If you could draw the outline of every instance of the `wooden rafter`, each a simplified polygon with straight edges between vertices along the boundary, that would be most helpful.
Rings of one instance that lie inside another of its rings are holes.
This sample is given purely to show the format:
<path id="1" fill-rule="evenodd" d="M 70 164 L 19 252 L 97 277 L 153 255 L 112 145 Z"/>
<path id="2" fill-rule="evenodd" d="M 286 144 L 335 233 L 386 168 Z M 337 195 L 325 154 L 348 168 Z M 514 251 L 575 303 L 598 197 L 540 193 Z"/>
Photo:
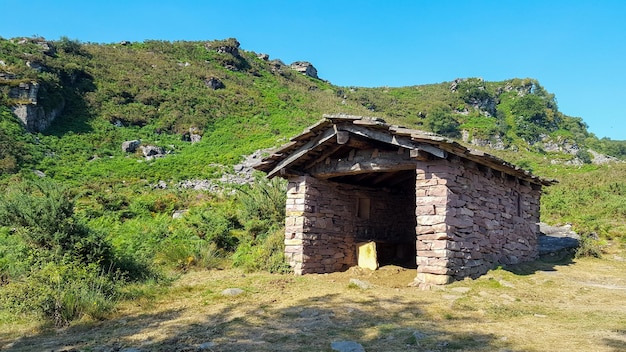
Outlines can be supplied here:
<path id="1" fill-rule="evenodd" d="M 448 153 L 432 145 L 412 141 L 410 137 L 398 136 L 383 130 L 375 130 L 365 127 L 352 124 L 343 124 L 337 126 L 338 130 L 347 131 L 363 137 L 398 146 L 410 149 L 420 149 L 433 155 L 440 158 L 446 158 Z"/>
<path id="2" fill-rule="evenodd" d="M 307 171 L 314 177 L 325 178 L 344 176 L 357 175 L 367 173 L 390 172 L 405 170 L 414 170 L 416 167 L 416 161 L 412 159 L 406 154 L 399 154 L 395 152 L 379 152 L 377 158 L 371 158 L 372 150 L 363 150 L 354 153 L 352 158 L 333 159 L 328 163 L 318 163 Z"/>
<path id="3" fill-rule="evenodd" d="M 303 145 L 295 151 L 288 157 L 284 159 L 280 162 L 268 173 L 267 177 L 270 178 L 274 177 L 282 168 L 287 168 L 297 160 L 308 152 L 324 143 L 328 141 L 336 135 L 336 130 L 333 128 L 329 128 L 307 143 Z"/>

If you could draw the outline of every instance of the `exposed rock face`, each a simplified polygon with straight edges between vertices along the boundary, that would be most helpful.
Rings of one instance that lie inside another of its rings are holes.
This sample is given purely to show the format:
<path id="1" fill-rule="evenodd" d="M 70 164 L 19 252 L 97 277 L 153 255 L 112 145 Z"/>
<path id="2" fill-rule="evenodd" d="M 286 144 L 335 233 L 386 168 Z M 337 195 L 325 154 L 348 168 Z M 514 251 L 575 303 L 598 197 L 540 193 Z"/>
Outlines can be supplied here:
<path id="1" fill-rule="evenodd" d="M 472 88 L 484 92 L 486 94 L 476 94 L 473 96 L 469 96 L 465 97 L 465 102 L 470 105 L 473 109 L 478 111 L 485 116 L 495 116 L 496 112 L 496 107 L 498 103 L 497 97 L 493 97 L 489 94 L 486 93 L 486 88 L 482 78 L 476 79 L 465 79 L 457 78 L 450 84 L 450 91 L 455 92 L 459 91 L 459 86 L 463 83 L 471 80 L 471 84 L 476 86 Z M 466 109 L 460 112 L 463 114 L 467 114 L 470 112 Z"/>
<path id="2" fill-rule="evenodd" d="M 470 141 L 470 133 L 466 130 L 461 131 L 462 136 L 462 140 L 476 146 L 483 147 L 488 147 L 495 150 L 502 150 L 507 149 L 500 135 L 496 135 L 491 137 L 491 139 L 484 139 L 472 137 Z"/>
<path id="3" fill-rule="evenodd" d="M 20 102 L 11 108 L 13 113 L 22 121 L 28 131 L 33 132 L 39 132 L 44 130 L 51 125 L 55 118 L 60 115 L 66 103 L 62 99 L 56 107 L 47 111 L 41 106 L 37 106 L 37 99 L 40 89 L 39 83 L 35 82 L 24 83 L 24 82 L 11 89 L 9 93 L 9 97 Z"/>
<path id="4" fill-rule="evenodd" d="M 50 126 L 56 117 L 60 115 L 63 108 L 64 104 L 48 112 L 47 112 L 41 107 L 31 104 L 26 105 L 17 105 L 11 108 L 13 113 L 23 122 L 29 132 L 41 132 Z"/>
<path id="5" fill-rule="evenodd" d="M 41 62 L 35 61 L 26 61 L 26 66 L 35 70 L 39 72 L 43 71 L 44 66 L 43 65 Z"/>
<path id="6" fill-rule="evenodd" d="M 41 47 L 42 52 L 46 55 L 50 56 L 54 56 L 56 53 L 56 47 L 51 43 L 53 42 L 46 41 L 45 38 L 39 37 L 37 38 L 23 38 L 17 41 L 17 44 L 20 44 L 33 43 Z"/>
<path id="7" fill-rule="evenodd" d="M 290 65 L 291 68 L 307 76 L 318 79 L 317 70 L 311 63 L 304 61 L 296 61 Z"/>
<path id="8" fill-rule="evenodd" d="M 8 93 L 8 97 L 15 100 L 16 104 L 11 108 L 12 112 L 20 119 L 28 131 L 33 132 L 39 132 L 44 130 L 51 125 L 55 118 L 60 115 L 65 105 L 65 100 L 60 100 L 54 107 L 47 110 L 42 106 L 38 106 L 38 96 L 42 90 L 41 85 L 37 82 L 33 81 L 31 82 L 21 82 L 16 86 L 10 89 Z M 0 74 L 0 79 L 5 80 L 12 80 L 17 79 L 16 75 L 8 72 L 4 72 Z M 43 67 L 33 62 L 31 68 L 36 68 L 40 69 Z"/>
<path id="9" fill-rule="evenodd" d="M 232 55 L 236 57 L 240 57 L 239 51 L 240 43 L 232 37 L 231 39 L 227 40 L 221 45 L 216 46 L 212 43 L 206 43 L 205 46 L 208 50 L 214 50 L 219 53 L 227 53 Z"/>
<path id="10" fill-rule="evenodd" d="M 269 62 L 270 64 L 270 70 L 274 73 L 282 74 L 283 72 L 283 68 L 287 66 L 281 61 L 282 60 L 276 59 Z"/>
<path id="11" fill-rule="evenodd" d="M 602 164 L 614 162 L 620 162 L 620 159 L 618 159 L 614 157 L 602 154 L 601 154 L 590 149 L 588 151 L 592 156 L 592 162 L 595 164 Z"/>
<path id="12" fill-rule="evenodd" d="M 202 137 L 202 136 L 198 134 L 192 134 L 194 133 L 190 134 L 190 142 L 192 143 L 196 143 L 201 141 Z"/>
<path id="13" fill-rule="evenodd" d="M 198 129 L 194 127 L 190 127 L 188 132 L 184 133 L 182 136 L 182 140 L 187 142 L 196 143 L 201 141 L 202 137 L 199 133 Z"/>
<path id="14" fill-rule="evenodd" d="M 264 53 L 259 53 L 258 55 L 257 53 L 257 58 L 262 59 L 260 60 L 268 61 L 269 59 L 269 55 Z"/>
<path id="15" fill-rule="evenodd" d="M 18 85 L 18 86 L 11 89 L 8 94 L 9 98 L 23 101 L 27 101 L 31 104 L 37 104 L 37 98 L 40 86 L 40 84 L 34 81 L 29 83 L 23 82 Z"/>
<path id="16" fill-rule="evenodd" d="M 530 80 L 526 80 L 521 82 L 521 84 L 515 85 L 514 86 L 511 82 L 507 84 L 502 91 L 498 91 L 497 94 L 500 94 L 504 92 L 516 91 L 518 96 L 522 96 L 530 94 L 534 86 L 534 83 Z"/>
<path id="17" fill-rule="evenodd" d="M 541 141 L 543 150 L 547 152 L 561 152 L 573 155 L 576 155 L 580 150 L 580 148 L 576 142 L 565 139 L 559 137 L 555 140 L 551 139 L 548 135 L 541 135 Z"/>

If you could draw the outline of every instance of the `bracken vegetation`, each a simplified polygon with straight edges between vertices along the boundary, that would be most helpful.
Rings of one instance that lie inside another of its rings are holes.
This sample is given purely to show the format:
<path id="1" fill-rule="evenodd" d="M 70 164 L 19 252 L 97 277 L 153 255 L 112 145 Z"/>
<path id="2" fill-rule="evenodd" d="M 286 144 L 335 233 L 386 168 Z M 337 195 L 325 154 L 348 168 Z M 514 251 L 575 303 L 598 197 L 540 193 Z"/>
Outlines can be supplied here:
<path id="1" fill-rule="evenodd" d="M 546 91 L 536 80 L 525 78 L 490 83 L 474 77 L 430 85 L 394 88 L 341 87 L 300 74 L 278 60 L 270 60 L 240 48 L 236 39 L 201 42 L 150 41 L 114 44 L 91 44 L 65 38 L 50 42 L 40 38 L 0 39 L 0 235 L 0 325 L 35 315 L 60 327 L 82 317 L 105 319 L 119 301 L 149 294 L 151 287 L 166 286 L 176 275 L 190 270 L 238 267 L 245 271 L 288 272 L 282 257 L 282 220 L 284 216 L 284 182 L 257 177 L 252 186 L 219 185 L 221 175 L 232 173 L 232 166 L 254 151 L 280 145 L 328 112 L 383 117 L 387 122 L 497 147 L 488 151 L 543 176 L 558 178 L 562 183 L 548 189 L 543 198 L 543 219 L 552 223 L 571 223 L 578 232 L 598 235 L 600 244 L 610 241 L 625 244 L 625 164 L 594 165 L 590 150 L 620 159 L 626 158 L 626 142 L 594 137 L 581 118 L 561 114 L 554 95 Z M 28 132 L 10 108 L 31 102 L 16 91 L 32 82 L 38 82 L 37 106 L 47 113 L 62 107 L 62 114 L 45 130 Z M 149 160 L 139 152 L 124 152 L 119 146 L 130 139 L 161 148 L 166 156 Z M 176 185 L 188 180 L 211 180 L 221 191 L 197 190 Z M 192 133 L 203 137 L 197 144 L 189 141 Z M 589 255 L 599 253 L 592 243 Z"/>

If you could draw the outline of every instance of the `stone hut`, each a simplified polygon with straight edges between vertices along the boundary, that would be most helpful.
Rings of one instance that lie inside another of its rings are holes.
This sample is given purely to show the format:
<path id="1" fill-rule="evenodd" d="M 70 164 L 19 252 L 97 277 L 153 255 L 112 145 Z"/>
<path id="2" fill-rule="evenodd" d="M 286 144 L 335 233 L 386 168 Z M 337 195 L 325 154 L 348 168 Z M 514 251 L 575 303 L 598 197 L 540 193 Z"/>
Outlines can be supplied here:
<path id="1" fill-rule="evenodd" d="M 540 199 L 542 188 L 557 181 L 543 179 L 489 154 L 469 149 L 452 140 L 430 133 L 387 124 L 382 119 L 343 115 L 324 115 L 324 119 L 292 139 L 255 167 L 271 177 L 279 176 L 287 179 L 285 253 L 296 274 L 321 273 L 345 270 L 358 264 L 363 250 L 375 251 L 376 261 L 381 264 L 409 265 L 417 268 L 416 285 L 428 286 L 448 283 L 468 277 L 476 278 L 496 266 L 535 260 L 538 256 Z"/>

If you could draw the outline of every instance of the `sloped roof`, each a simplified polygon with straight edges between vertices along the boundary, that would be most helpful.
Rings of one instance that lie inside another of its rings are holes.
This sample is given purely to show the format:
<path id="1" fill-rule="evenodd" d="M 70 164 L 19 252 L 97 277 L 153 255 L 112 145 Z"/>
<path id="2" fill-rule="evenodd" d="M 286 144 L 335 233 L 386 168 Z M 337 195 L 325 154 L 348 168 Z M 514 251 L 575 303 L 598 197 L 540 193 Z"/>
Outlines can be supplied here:
<path id="1" fill-rule="evenodd" d="M 317 123 L 307 128 L 300 134 L 290 139 L 290 142 L 280 147 L 253 168 L 266 172 L 270 178 L 279 175 L 292 173 L 286 171 L 303 164 L 326 157 L 338 149 L 337 144 L 339 135 L 346 132 L 364 140 L 371 141 L 380 145 L 385 145 L 423 152 L 442 158 L 447 157 L 448 153 L 470 160 L 479 164 L 532 183 L 548 186 L 558 182 L 556 180 L 540 178 L 527 171 L 490 154 L 468 148 L 455 141 L 433 133 L 387 124 L 383 119 L 376 118 L 339 114 L 335 115 L 323 115 L 323 119 Z"/>

